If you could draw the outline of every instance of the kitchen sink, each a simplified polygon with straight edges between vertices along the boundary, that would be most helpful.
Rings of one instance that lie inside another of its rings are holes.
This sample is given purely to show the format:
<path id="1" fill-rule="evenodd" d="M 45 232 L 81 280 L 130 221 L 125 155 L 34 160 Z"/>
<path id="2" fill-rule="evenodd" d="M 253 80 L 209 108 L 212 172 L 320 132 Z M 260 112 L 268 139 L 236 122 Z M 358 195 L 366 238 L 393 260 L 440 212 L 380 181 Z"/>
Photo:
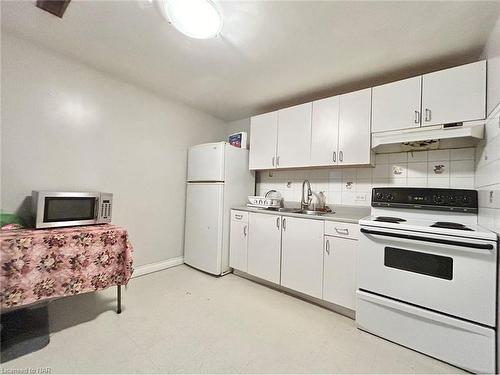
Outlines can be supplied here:
<path id="1" fill-rule="evenodd" d="M 294 213 L 300 214 L 311 215 L 320 216 L 328 213 L 332 213 L 332 212 L 316 210 L 303 210 L 299 208 L 279 208 L 277 212 Z"/>
<path id="2" fill-rule="evenodd" d="M 320 216 L 328 213 L 330 212 L 325 211 L 313 210 L 300 210 L 298 213 L 309 215 L 315 215 Z"/>

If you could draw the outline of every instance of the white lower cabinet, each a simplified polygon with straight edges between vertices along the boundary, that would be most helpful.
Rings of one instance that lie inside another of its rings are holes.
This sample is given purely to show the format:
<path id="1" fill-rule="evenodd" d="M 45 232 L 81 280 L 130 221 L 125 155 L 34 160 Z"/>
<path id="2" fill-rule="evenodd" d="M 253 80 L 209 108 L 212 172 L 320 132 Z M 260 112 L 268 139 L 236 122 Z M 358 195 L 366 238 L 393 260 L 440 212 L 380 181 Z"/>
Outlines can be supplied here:
<path id="1" fill-rule="evenodd" d="M 356 239 L 331 236 L 325 236 L 323 274 L 323 300 L 354 310 L 355 306 L 356 280 L 356 258 L 358 242 Z"/>
<path id="2" fill-rule="evenodd" d="M 248 240 L 248 213 L 240 211 L 234 211 L 231 212 L 230 241 L 230 251 L 229 264 L 232 268 L 246 272 L 247 272 Z"/>
<path id="3" fill-rule="evenodd" d="M 321 298 L 322 294 L 323 242 L 324 228 L 324 221 L 297 218 L 291 217 L 283 217 L 282 222 L 282 250 L 281 273 L 281 285 L 291 289 L 317 298 Z"/>
<path id="4" fill-rule="evenodd" d="M 280 269 L 281 247 L 281 216 L 268 214 L 250 213 L 249 216 L 248 249 L 248 257 L 247 272 L 252 275 L 271 282 L 278 284 L 280 283 Z"/>
<path id="5" fill-rule="evenodd" d="M 231 217 L 230 246 L 230 266 L 256 277 L 284 287 L 294 291 L 350 309 L 355 311 L 356 271 L 356 262 L 359 226 L 354 224 L 268 214 L 232 210 Z"/>

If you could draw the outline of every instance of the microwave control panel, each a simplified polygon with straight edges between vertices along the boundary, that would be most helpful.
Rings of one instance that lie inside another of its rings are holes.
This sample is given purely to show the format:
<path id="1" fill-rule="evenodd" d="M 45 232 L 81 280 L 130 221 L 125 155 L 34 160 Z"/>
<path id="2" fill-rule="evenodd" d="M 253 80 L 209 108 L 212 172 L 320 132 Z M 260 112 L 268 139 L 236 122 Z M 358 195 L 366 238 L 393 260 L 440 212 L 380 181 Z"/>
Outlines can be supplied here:
<path id="1" fill-rule="evenodd" d="M 99 210 L 100 214 L 99 217 L 99 221 L 102 223 L 111 222 L 112 210 L 112 194 L 106 194 L 101 194 L 101 197 L 99 205 L 100 205 Z"/>

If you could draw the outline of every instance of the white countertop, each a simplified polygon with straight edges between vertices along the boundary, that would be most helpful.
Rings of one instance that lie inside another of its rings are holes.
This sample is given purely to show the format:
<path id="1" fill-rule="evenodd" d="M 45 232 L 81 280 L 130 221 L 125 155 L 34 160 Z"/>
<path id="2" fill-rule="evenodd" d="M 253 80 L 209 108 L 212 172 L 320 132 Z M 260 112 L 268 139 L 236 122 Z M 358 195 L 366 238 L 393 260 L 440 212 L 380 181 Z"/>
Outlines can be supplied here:
<path id="1" fill-rule="evenodd" d="M 279 212 L 275 210 L 265 209 L 243 206 L 232 207 L 232 209 L 236 210 L 266 214 L 303 218 L 315 220 L 331 221 L 353 223 L 358 223 L 360 219 L 370 215 L 370 207 L 356 206 L 345 206 L 340 205 L 336 206 L 329 206 L 334 212 L 322 215 L 311 215 L 289 212 Z"/>

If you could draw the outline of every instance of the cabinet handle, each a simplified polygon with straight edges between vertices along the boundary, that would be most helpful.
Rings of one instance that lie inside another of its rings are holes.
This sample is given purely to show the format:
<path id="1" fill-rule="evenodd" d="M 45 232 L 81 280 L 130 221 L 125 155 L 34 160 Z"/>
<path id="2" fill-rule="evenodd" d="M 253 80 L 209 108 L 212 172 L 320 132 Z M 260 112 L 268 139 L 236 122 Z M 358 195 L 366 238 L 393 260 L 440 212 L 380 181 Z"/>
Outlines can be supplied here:
<path id="1" fill-rule="evenodd" d="M 426 108 L 425 111 L 425 120 L 426 122 L 431 121 L 431 118 L 432 114 L 431 110 Z"/>
<path id="2" fill-rule="evenodd" d="M 333 151 L 333 162 L 336 162 L 336 151 Z"/>
<path id="3" fill-rule="evenodd" d="M 328 238 L 326 241 L 326 251 L 329 256 L 330 254 L 330 244 Z"/>
<path id="4" fill-rule="evenodd" d="M 279 230 L 280 227 L 280 217 L 277 217 L 276 221 L 276 225 Z"/>
<path id="5" fill-rule="evenodd" d="M 244 236 L 247 236 L 247 226 L 245 225 L 243 230 Z"/>
<path id="6" fill-rule="evenodd" d="M 339 234 L 349 235 L 349 230 L 346 228 L 339 228 L 335 227 L 336 232 Z"/>
<path id="7" fill-rule="evenodd" d="M 272 160 L 272 165 L 274 168 L 275 164 L 275 158 L 273 155 Z"/>
<path id="8" fill-rule="evenodd" d="M 420 123 L 420 112 L 416 110 L 415 113 L 415 118 L 414 122 L 417 124 Z"/>
<path id="9" fill-rule="evenodd" d="M 280 158 L 281 157 L 277 156 L 276 161 L 276 165 L 279 166 L 279 162 Z"/>
<path id="10" fill-rule="evenodd" d="M 340 151 L 339 154 L 339 161 L 342 162 L 343 162 L 343 151 Z"/>
<path id="11" fill-rule="evenodd" d="M 282 227 L 285 232 L 286 230 L 286 220 L 284 217 L 283 220 Z"/>
<path id="12" fill-rule="evenodd" d="M 235 218 L 238 219 L 242 219 L 243 217 L 243 215 L 237 214 L 235 214 Z"/>

